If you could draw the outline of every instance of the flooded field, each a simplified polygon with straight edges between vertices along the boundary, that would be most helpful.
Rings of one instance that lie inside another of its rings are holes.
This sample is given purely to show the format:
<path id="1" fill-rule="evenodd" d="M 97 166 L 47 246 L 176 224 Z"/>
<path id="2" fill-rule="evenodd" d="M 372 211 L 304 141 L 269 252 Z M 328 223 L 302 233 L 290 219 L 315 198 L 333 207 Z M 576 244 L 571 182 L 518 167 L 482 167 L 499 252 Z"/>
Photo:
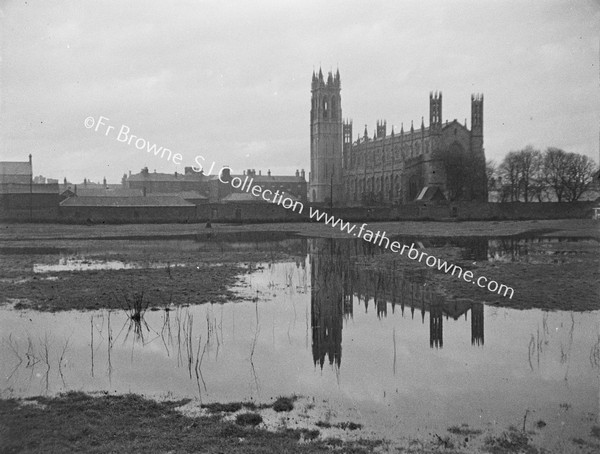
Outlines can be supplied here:
<path id="1" fill-rule="evenodd" d="M 31 272 L 29 279 L 62 280 L 67 272 L 84 278 L 109 270 L 114 273 L 147 270 L 167 274 L 179 268 L 195 268 L 189 260 L 173 260 L 183 251 L 235 253 L 248 250 L 279 259 L 246 262 L 244 275 L 230 288 L 241 298 L 216 304 L 180 304 L 175 300 L 165 307 L 143 305 L 137 315 L 132 307 L 79 311 L 43 312 L 0 308 L 0 396 L 5 398 L 53 394 L 69 390 L 143 393 L 156 398 L 191 397 L 203 403 L 250 400 L 263 401 L 282 395 L 302 395 L 328 410 L 335 419 L 363 424 L 366 432 L 390 439 L 444 432 L 449 427 L 465 424 L 478 430 L 501 431 L 512 425 L 534 430 L 541 446 L 555 447 L 589 435 L 591 425 L 597 424 L 600 399 L 600 311 L 564 311 L 518 310 L 490 306 L 471 299 L 447 299 L 434 289 L 432 276 L 422 269 L 372 265 L 383 250 L 361 240 L 311 239 L 288 236 L 271 241 L 257 240 L 235 241 L 221 244 L 190 239 L 130 243 L 116 247 L 112 241 L 103 247 L 64 247 L 27 254 L 14 250 L 3 251 L 4 259 L 18 255 L 21 274 L 13 271 L 7 279 L 22 278 L 22 272 Z M 572 258 L 591 239 L 524 238 L 428 238 L 419 247 L 456 249 L 458 259 L 495 263 L 559 263 L 566 256 Z M 146 252 L 159 249 L 161 258 L 147 256 Z"/>

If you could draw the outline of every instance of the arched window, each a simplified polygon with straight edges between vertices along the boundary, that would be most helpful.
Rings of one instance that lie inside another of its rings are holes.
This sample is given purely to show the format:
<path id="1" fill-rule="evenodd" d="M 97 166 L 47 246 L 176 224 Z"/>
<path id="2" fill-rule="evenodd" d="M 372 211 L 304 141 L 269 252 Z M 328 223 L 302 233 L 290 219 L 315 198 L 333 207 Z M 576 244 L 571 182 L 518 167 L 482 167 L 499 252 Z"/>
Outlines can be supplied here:
<path id="1" fill-rule="evenodd" d="M 409 182 L 409 200 L 411 201 L 415 200 L 417 196 L 418 196 L 421 189 L 421 184 L 420 179 L 418 175 L 414 175 L 410 177 Z"/>
<path id="2" fill-rule="evenodd" d="M 329 106 L 327 98 L 324 98 L 323 101 L 323 118 L 327 118 L 328 116 L 328 106 Z"/>
<path id="3" fill-rule="evenodd" d="M 331 118 L 334 119 L 336 118 L 336 102 L 335 97 L 332 97 L 331 100 Z"/>

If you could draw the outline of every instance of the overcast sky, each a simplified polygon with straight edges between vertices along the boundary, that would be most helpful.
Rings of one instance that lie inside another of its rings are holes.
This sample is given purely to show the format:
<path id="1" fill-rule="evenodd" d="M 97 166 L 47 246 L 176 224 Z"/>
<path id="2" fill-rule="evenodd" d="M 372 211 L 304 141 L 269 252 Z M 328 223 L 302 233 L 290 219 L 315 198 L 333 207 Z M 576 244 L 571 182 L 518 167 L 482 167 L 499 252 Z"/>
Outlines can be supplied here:
<path id="1" fill-rule="evenodd" d="M 199 155 L 219 166 L 230 165 L 236 173 L 246 168 L 271 169 L 276 174 L 291 174 L 298 168 L 309 168 L 309 132 L 310 82 L 313 69 L 336 70 L 341 72 L 343 116 L 354 120 L 354 138 L 367 125 L 371 136 L 377 119 L 387 119 L 388 128 L 428 123 L 430 90 L 443 91 L 443 119 L 470 120 L 470 93 L 484 93 L 484 144 L 487 158 L 500 161 L 507 152 L 531 144 L 541 149 L 552 145 L 598 159 L 600 114 L 599 59 L 600 2 L 596 1 L 361 1 L 325 1 L 105 2 L 13 1 L 1 2 L 2 62 L 0 101 L 0 160 L 24 161 L 33 153 L 34 174 L 77 182 L 83 179 L 118 181 L 127 170 L 181 171 Z M 104 130 L 85 129 L 84 119 L 105 116 L 116 130 L 126 124 L 136 136 L 179 153 L 185 158 L 180 166 L 117 141 L 115 133 L 104 136 Z"/>

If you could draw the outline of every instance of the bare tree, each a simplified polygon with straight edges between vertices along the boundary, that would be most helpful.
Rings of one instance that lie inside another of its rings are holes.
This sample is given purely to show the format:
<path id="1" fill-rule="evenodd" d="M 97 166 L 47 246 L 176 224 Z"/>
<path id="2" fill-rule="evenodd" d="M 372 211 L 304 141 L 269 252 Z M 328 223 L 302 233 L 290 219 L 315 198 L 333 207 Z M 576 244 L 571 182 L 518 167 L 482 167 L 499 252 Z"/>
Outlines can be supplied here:
<path id="1" fill-rule="evenodd" d="M 556 196 L 557 201 L 561 202 L 565 200 L 570 202 L 577 201 L 589 188 L 596 170 L 596 164 L 587 156 L 575 153 L 568 153 L 560 149 L 551 147 L 545 152 L 543 160 L 543 171 L 545 180 Z"/>
<path id="2" fill-rule="evenodd" d="M 573 153 L 569 153 L 568 155 L 566 187 L 566 197 L 568 201 L 573 202 L 578 200 L 589 188 L 594 176 L 596 170 L 596 166 L 593 160 L 588 157 L 589 156 Z"/>
<path id="3" fill-rule="evenodd" d="M 512 201 L 520 201 L 522 197 L 524 202 L 530 202 L 537 193 L 539 201 L 541 198 L 541 192 L 543 187 L 541 175 L 541 167 L 542 157 L 541 152 L 528 145 L 525 149 L 517 151 L 511 151 L 505 158 L 500 166 L 500 174 L 502 175 L 505 186 L 504 199 Z"/>
<path id="4" fill-rule="evenodd" d="M 543 160 L 543 170 L 544 178 L 548 186 L 553 190 L 558 202 L 562 202 L 566 192 L 567 170 L 569 158 L 566 152 L 558 148 L 550 147 L 545 152 Z"/>
<path id="5" fill-rule="evenodd" d="M 519 183 L 525 203 L 531 201 L 535 188 L 539 183 L 539 177 L 541 165 L 541 152 L 529 145 L 524 149 L 517 152 L 517 156 L 520 179 Z"/>
<path id="6" fill-rule="evenodd" d="M 520 198 L 520 188 L 519 184 L 520 178 L 519 160 L 517 151 L 510 151 L 500 165 L 499 170 L 503 183 L 503 188 L 502 201 L 518 201 Z"/>

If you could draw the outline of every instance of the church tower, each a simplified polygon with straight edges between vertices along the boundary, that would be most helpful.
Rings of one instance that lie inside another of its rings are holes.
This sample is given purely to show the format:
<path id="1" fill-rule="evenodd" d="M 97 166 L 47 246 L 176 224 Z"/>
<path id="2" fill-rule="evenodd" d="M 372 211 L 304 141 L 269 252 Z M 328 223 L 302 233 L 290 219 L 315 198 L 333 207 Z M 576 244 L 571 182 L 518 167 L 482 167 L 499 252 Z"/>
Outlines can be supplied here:
<path id="1" fill-rule="evenodd" d="M 483 144 L 483 94 L 473 94 L 471 97 L 471 134 L 470 143 L 472 156 L 471 157 L 473 168 L 475 178 L 471 181 L 470 196 L 471 200 L 488 202 L 486 167 L 485 156 Z"/>
<path id="2" fill-rule="evenodd" d="M 341 101 L 340 92 L 341 88 L 339 70 L 334 75 L 329 72 L 326 82 L 320 68 L 318 74 L 313 73 L 311 90 L 312 94 L 311 105 L 311 171 L 309 180 L 309 201 L 316 202 L 338 204 L 342 201 L 343 196 L 342 187 L 342 159 L 343 139 Z"/>
<path id="3" fill-rule="evenodd" d="M 430 154 L 425 157 L 424 164 L 425 186 L 439 187 L 443 189 L 446 179 L 446 174 L 442 135 L 442 92 L 430 92 L 429 124 L 430 134 Z"/>

